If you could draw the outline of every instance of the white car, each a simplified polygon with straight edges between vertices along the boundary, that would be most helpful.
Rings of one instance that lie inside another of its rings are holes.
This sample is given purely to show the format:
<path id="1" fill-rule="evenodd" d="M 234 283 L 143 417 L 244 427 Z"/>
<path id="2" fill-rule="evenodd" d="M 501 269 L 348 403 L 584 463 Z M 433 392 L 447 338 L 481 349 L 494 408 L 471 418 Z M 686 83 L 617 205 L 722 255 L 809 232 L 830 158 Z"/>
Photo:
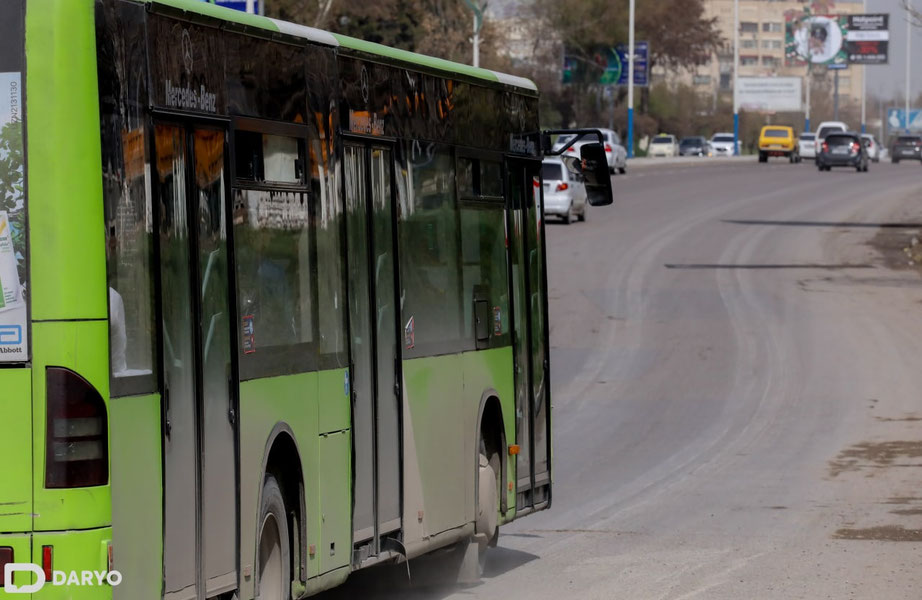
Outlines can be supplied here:
<path id="1" fill-rule="evenodd" d="M 675 157 L 679 155 L 679 150 L 678 143 L 674 135 L 666 134 L 659 134 L 651 140 L 648 152 L 649 156 L 654 157 Z"/>
<path id="2" fill-rule="evenodd" d="M 575 217 L 584 222 L 586 218 L 587 194 L 583 176 L 567 167 L 564 160 L 556 158 L 547 158 L 542 163 L 542 170 L 544 209 L 544 215 L 561 217 L 566 224 L 570 224 Z"/>
<path id="3" fill-rule="evenodd" d="M 816 135 L 811 132 L 803 132 L 798 139 L 798 153 L 801 158 L 816 158 Z"/>
<path id="4" fill-rule="evenodd" d="M 735 154 L 734 149 L 734 135 L 731 133 L 715 133 L 711 139 L 711 144 L 714 156 L 732 156 Z"/>
<path id="5" fill-rule="evenodd" d="M 626 163 L 627 153 L 617 132 L 610 129 L 599 128 L 599 131 L 603 134 L 604 144 L 609 170 L 612 174 L 619 173 L 623 174 L 626 173 Z M 597 138 L 593 135 L 586 135 L 567 149 L 564 154 L 568 156 L 579 156 L 579 147 L 585 143 L 597 143 Z M 557 152 L 572 139 L 575 135 L 563 135 L 558 138 L 551 151 Z"/>
<path id="6" fill-rule="evenodd" d="M 824 139 L 831 133 L 837 133 L 850 131 L 847 123 L 836 121 L 828 121 L 826 122 L 821 122 L 818 127 L 816 133 L 816 139 L 815 141 L 817 145 L 821 145 Z"/>
<path id="7" fill-rule="evenodd" d="M 865 133 L 860 135 L 861 138 L 866 147 L 869 159 L 874 162 L 879 162 L 881 158 L 881 148 L 872 134 Z"/>

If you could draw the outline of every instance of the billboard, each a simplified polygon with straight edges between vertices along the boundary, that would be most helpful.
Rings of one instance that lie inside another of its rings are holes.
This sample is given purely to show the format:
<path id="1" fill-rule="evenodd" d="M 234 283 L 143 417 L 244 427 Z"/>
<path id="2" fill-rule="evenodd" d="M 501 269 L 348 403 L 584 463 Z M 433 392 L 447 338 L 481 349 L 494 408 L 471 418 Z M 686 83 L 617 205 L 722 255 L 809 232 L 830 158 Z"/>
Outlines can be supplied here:
<path id="1" fill-rule="evenodd" d="M 599 47 L 587 54 L 576 50 L 565 51 L 562 83 L 583 83 L 598 84 L 607 86 L 618 85 L 627 85 L 628 69 L 628 48 L 626 44 L 621 44 L 613 48 Z M 634 77 L 634 85 L 641 86 L 648 86 L 648 66 L 649 44 L 645 41 L 635 42 Z"/>
<path id="2" fill-rule="evenodd" d="M 802 110 L 802 77 L 738 77 L 738 96 L 740 107 L 748 111 L 773 112 L 798 112 Z"/>
<path id="3" fill-rule="evenodd" d="M 815 16 L 791 10 L 785 13 L 785 66 L 801 66 L 808 63 L 825 65 L 831 68 L 845 68 L 848 63 L 848 56 L 845 48 L 848 20 L 847 16 L 831 15 Z"/>
<path id="4" fill-rule="evenodd" d="M 888 64 L 889 36 L 889 14 L 864 14 L 862 15 L 848 15 L 847 30 L 845 48 L 850 64 Z"/>

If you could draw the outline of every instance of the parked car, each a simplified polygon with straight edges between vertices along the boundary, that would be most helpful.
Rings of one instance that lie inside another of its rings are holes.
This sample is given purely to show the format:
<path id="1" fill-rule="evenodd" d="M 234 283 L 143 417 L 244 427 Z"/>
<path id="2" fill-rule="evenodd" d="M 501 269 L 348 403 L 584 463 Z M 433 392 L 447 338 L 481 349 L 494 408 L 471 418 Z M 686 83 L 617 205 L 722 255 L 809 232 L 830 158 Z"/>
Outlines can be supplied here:
<path id="1" fill-rule="evenodd" d="M 866 147 L 869 158 L 872 162 L 879 162 L 881 157 L 880 146 L 872 134 L 865 133 L 860 135 L 861 138 Z"/>
<path id="2" fill-rule="evenodd" d="M 859 172 L 867 172 L 869 161 L 866 147 L 862 142 L 859 134 L 854 132 L 831 132 L 823 139 L 816 157 L 817 168 L 821 171 L 830 171 L 832 167 L 853 167 Z"/>
<path id="3" fill-rule="evenodd" d="M 706 138 L 697 136 L 682 138 L 679 144 L 679 152 L 680 156 L 697 156 L 702 157 L 711 155 L 711 149 L 710 144 Z"/>
<path id="4" fill-rule="evenodd" d="M 792 163 L 799 162 L 800 159 L 797 150 L 797 145 L 793 128 L 786 126 L 769 125 L 762 128 L 760 134 L 758 143 L 759 161 L 763 163 L 767 162 L 769 157 L 776 156 L 780 156 L 786 158 Z"/>
<path id="5" fill-rule="evenodd" d="M 679 148 L 675 136 L 670 134 L 659 134 L 651 140 L 648 154 L 652 157 L 674 157 L 679 155 Z"/>
<path id="6" fill-rule="evenodd" d="M 626 163 L 627 153 L 617 132 L 610 129 L 598 128 L 603 135 L 604 141 L 604 147 L 609 168 L 609 171 L 613 174 L 617 172 L 622 174 L 626 173 Z M 585 136 L 569 147 L 564 154 L 572 156 L 579 156 L 579 147 L 585 143 L 598 143 L 596 136 Z M 562 135 L 557 140 L 553 146 L 552 151 L 558 151 L 572 139 L 575 135 Z"/>
<path id="7" fill-rule="evenodd" d="M 550 158 L 542 161 L 542 172 L 544 204 L 544 215 L 561 217 L 566 224 L 570 224 L 575 217 L 584 222 L 586 218 L 587 196 L 583 175 L 568 168 L 566 164 L 566 159 Z"/>
<path id="8" fill-rule="evenodd" d="M 711 139 L 711 144 L 713 152 L 715 156 L 732 156 L 735 154 L 734 147 L 734 134 L 730 133 L 715 133 Z"/>
<path id="9" fill-rule="evenodd" d="M 815 158 L 816 154 L 816 135 L 811 132 L 803 132 L 798 139 L 798 153 L 801 158 Z"/>
<path id="10" fill-rule="evenodd" d="M 894 143 L 890 154 L 892 163 L 896 164 L 903 160 L 918 160 L 922 161 L 922 135 L 900 135 Z"/>
<path id="11" fill-rule="evenodd" d="M 816 143 L 819 144 L 825 139 L 825 137 L 831 133 L 838 132 L 848 132 L 848 126 L 844 122 L 834 121 L 828 121 L 826 122 L 821 122 L 817 128 L 816 137 Z"/>

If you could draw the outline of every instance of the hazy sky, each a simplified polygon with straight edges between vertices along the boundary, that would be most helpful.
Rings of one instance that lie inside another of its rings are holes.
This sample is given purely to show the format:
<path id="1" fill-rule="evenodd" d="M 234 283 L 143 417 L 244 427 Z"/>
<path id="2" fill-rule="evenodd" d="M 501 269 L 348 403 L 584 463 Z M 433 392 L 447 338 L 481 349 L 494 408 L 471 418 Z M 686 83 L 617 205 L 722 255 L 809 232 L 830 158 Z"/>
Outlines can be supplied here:
<path id="1" fill-rule="evenodd" d="M 890 13 L 890 41 L 889 54 L 890 60 L 888 65 L 866 67 L 868 75 L 868 93 L 878 93 L 886 97 L 897 95 L 902 99 L 905 89 L 906 43 L 906 13 L 902 6 L 902 0 L 867 0 L 867 13 Z M 922 93 L 922 28 L 913 27 L 911 37 L 911 87 L 913 99 Z M 913 0 L 916 9 L 922 11 L 922 0 Z"/>

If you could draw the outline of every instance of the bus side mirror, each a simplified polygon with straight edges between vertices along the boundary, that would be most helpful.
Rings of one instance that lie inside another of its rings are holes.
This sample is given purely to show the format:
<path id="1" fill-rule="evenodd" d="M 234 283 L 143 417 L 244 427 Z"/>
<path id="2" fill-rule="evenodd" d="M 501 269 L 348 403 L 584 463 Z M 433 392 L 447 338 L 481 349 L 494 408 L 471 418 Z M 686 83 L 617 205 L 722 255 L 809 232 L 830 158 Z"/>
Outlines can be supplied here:
<path id="1" fill-rule="evenodd" d="M 601 143 L 587 143 L 580 146 L 581 171 L 584 178 L 588 201 L 590 205 L 595 206 L 609 205 L 613 203 L 613 195 L 611 183 L 611 178 L 604 149 Z"/>

